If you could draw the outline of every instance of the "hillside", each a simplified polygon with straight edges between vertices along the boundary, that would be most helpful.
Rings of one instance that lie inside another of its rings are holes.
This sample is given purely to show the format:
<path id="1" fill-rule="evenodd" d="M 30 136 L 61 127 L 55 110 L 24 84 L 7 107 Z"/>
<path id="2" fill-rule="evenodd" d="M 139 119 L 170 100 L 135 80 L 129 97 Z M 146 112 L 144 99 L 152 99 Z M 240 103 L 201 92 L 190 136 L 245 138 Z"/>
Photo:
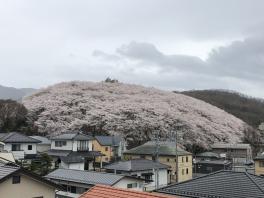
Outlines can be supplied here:
<path id="1" fill-rule="evenodd" d="M 18 101 L 21 101 L 23 97 L 34 92 L 35 90 L 36 89 L 28 88 L 23 88 L 19 89 L 17 88 L 1 86 L 0 84 L 0 99 L 10 99 Z"/>
<path id="2" fill-rule="evenodd" d="M 91 130 L 94 127 L 98 131 L 121 135 L 131 142 L 138 142 L 145 141 L 152 137 L 154 129 L 159 129 L 162 137 L 170 137 L 170 131 L 176 128 L 181 132 L 185 146 L 194 143 L 205 148 L 213 142 L 219 141 L 236 142 L 240 141 L 243 136 L 243 132 L 246 126 L 244 122 L 218 108 L 199 100 L 184 95 L 141 86 L 118 83 L 108 83 L 102 82 L 98 83 L 86 82 L 71 82 L 57 84 L 41 90 L 28 97 L 24 98 L 23 103 L 36 118 L 35 125 L 39 127 L 39 132 L 44 132 L 53 134 L 75 129 Z"/>
<path id="3" fill-rule="evenodd" d="M 235 116 L 239 118 L 250 125 L 256 128 L 260 125 L 260 123 L 264 122 L 264 101 L 260 99 L 250 97 L 234 92 L 219 90 L 197 90 L 193 91 L 189 91 L 181 92 L 183 94 L 199 99 L 218 107 Z"/>

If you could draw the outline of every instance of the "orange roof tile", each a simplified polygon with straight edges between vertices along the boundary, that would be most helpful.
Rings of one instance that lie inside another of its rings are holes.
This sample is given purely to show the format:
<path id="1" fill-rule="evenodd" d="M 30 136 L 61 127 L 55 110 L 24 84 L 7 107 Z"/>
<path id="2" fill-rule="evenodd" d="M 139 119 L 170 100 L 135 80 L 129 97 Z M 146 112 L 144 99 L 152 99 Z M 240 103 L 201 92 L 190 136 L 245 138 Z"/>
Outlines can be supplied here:
<path id="1" fill-rule="evenodd" d="M 96 185 L 80 196 L 79 198 L 172 198 L 172 197 L 167 195 L 163 195 L 156 193 L 143 192 L 130 190 L 118 188 L 102 185 Z"/>

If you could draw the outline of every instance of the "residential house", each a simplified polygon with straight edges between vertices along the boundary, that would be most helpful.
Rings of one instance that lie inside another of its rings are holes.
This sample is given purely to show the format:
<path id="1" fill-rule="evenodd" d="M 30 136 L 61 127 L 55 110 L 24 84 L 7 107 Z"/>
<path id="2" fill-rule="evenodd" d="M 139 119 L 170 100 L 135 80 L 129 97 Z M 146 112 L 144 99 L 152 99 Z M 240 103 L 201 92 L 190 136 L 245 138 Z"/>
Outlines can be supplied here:
<path id="1" fill-rule="evenodd" d="M 90 136 L 83 134 L 79 132 L 71 132 L 69 133 L 64 133 L 60 135 L 51 138 L 51 149 L 47 152 L 48 154 L 49 155 L 53 157 L 53 159 L 55 167 L 59 167 L 63 168 L 83 170 L 94 170 L 94 166 L 95 158 L 103 155 L 100 152 L 92 150 L 92 142 L 93 138 Z"/>
<path id="2" fill-rule="evenodd" d="M 220 143 L 216 143 L 211 146 L 212 150 L 212 152 L 216 153 L 220 155 L 220 157 L 223 157 L 228 160 L 231 160 L 234 166 L 242 166 L 246 163 L 252 160 L 252 153 L 251 146 L 248 144 L 236 144 Z"/>
<path id="3" fill-rule="evenodd" d="M 192 177 L 192 154 L 186 151 L 179 147 L 176 150 L 175 142 L 168 142 L 164 141 L 166 142 L 160 142 L 159 147 L 159 156 L 158 161 L 163 164 L 165 164 L 171 167 L 169 173 L 169 179 L 171 181 L 176 181 L 180 182 L 191 179 Z M 145 159 L 154 160 L 156 156 L 156 146 L 155 142 L 150 141 L 142 145 L 129 150 L 125 151 L 123 155 L 125 160 L 129 160 L 141 158 Z"/>
<path id="4" fill-rule="evenodd" d="M 217 160 L 221 159 L 220 155 L 217 153 L 206 151 L 208 152 L 205 152 L 199 153 L 195 155 L 195 160 Z"/>
<path id="5" fill-rule="evenodd" d="M 37 145 L 37 152 L 40 153 L 46 152 L 51 149 L 51 142 L 47 137 L 41 136 L 30 136 L 30 137 L 40 141 Z"/>
<path id="6" fill-rule="evenodd" d="M 126 149 L 126 144 L 124 140 L 121 137 L 117 136 L 95 136 L 94 140 L 93 141 L 93 148 L 95 151 L 99 151 L 104 155 L 102 158 L 103 165 L 104 164 L 106 164 L 110 162 L 116 161 L 121 159 L 122 154 Z M 98 161 L 100 159 L 97 159 L 97 163 Z"/>
<path id="7" fill-rule="evenodd" d="M 86 192 L 81 195 L 80 198 L 118 198 L 116 197 L 121 198 L 172 198 L 171 196 L 159 194 L 157 193 L 141 192 L 130 190 L 118 188 L 102 185 L 97 185 L 91 188 Z"/>
<path id="8" fill-rule="evenodd" d="M 258 176 L 245 172 L 238 172 L 223 170 L 221 171 L 215 172 L 204 176 L 187 181 L 176 184 L 171 185 L 157 190 L 157 192 L 175 196 L 197 198 L 207 198 L 211 197 L 218 198 L 264 198 L 264 189 L 263 191 L 264 184 L 264 180 L 262 177 Z"/>
<path id="9" fill-rule="evenodd" d="M 55 191 L 62 188 L 58 185 L 35 174 L 24 169 L 13 163 L 5 162 L 0 160 L 0 197 L 3 198 L 55 198 Z"/>
<path id="10" fill-rule="evenodd" d="M 160 187 L 165 186 L 169 183 L 168 174 L 169 166 L 161 163 L 150 160 L 144 159 L 132 159 L 134 160 L 125 161 L 121 161 L 105 166 L 104 169 L 108 172 L 119 174 L 127 175 L 141 178 L 145 180 L 145 191 L 149 191 L 155 189 L 155 187 Z M 159 178 L 159 182 L 157 185 L 157 173 Z"/>
<path id="11" fill-rule="evenodd" d="M 207 174 L 222 170 L 232 170 L 232 164 L 230 161 L 226 160 L 200 160 L 198 161 L 194 161 L 193 164 L 193 177 L 201 176 Z"/>
<path id="12" fill-rule="evenodd" d="M 100 184 L 127 189 L 127 188 L 139 191 L 143 191 L 144 180 L 129 176 L 107 173 L 90 171 L 86 171 L 67 169 L 58 169 L 46 175 L 46 178 L 64 187 L 64 190 L 57 192 L 57 198 L 68 197 L 72 198 L 79 197 L 83 193 L 95 185 Z"/>
<path id="13" fill-rule="evenodd" d="M 0 143 L 1 141 L 4 146 L 3 150 L 7 151 L 8 152 L 12 152 L 16 160 L 20 160 L 29 159 L 27 160 L 33 159 L 36 157 L 37 153 L 37 144 L 41 142 L 40 141 L 20 133 L 16 132 L 11 132 L 9 133 L 0 133 Z"/>
<path id="14" fill-rule="evenodd" d="M 262 153 L 258 155 L 257 155 L 254 160 L 255 168 L 255 174 L 257 175 L 264 176 L 264 154 Z"/>

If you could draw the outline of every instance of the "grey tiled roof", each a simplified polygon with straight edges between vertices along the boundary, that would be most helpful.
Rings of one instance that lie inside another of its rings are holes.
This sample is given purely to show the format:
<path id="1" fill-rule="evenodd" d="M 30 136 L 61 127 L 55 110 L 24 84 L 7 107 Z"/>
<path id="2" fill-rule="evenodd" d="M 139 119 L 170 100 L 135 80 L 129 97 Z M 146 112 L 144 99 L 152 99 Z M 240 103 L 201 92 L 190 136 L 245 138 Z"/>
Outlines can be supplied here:
<path id="1" fill-rule="evenodd" d="M 257 160 L 264 160 L 264 153 L 260 153 L 262 154 L 258 154 L 255 158 Z"/>
<path id="2" fill-rule="evenodd" d="M 51 149 L 53 150 L 49 150 L 47 153 L 48 155 L 53 156 L 67 156 L 73 151 L 67 150 L 57 150 Z"/>
<path id="3" fill-rule="evenodd" d="M 211 158 L 220 158 L 220 155 L 216 153 L 212 152 L 202 152 L 204 153 L 200 153 L 196 155 L 196 157 L 200 157 Z"/>
<path id="4" fill-rule="evenodd" d="M 226 149 L 224 148 L 233 149 L 249 149 L 251 148 L 250 144 L 244 144 L 240 143 L 236 144 L 224 143 L 216 143 L 212 145 L 211 148 L 222 148 Z"/>
<path id="5" fill-rule="evenodd" d="M 95 136 L 95 139 L 101 144 L 99 145 L 106 146 L 118 146 L 121 141 L 121 137 L 117 136 Z"/>
<path id="6" fill-rule="evenodd" d="M 198 164 L 209 164 L 222 165 L 226 165 L 231 164 L 231 162 L 227 160 L 202 160 L 195 162 Z"/>
<path id="7" fill-rule="evenodd" d="M 91 140 L 93 139 L 92 136 L 86 135 L 79 132 L 74 132 L 68 133 L 69 132 L 65 133 L 52 137 L 51 140 Z"/>
<path id="8" fill-rule="evenodd" d="M 44 144 L 48 145 L 52 143 L 51 142 L 48 138 L 41 136 L 30 136 L 30 137 L 40 141 L 42 141 L 38 144 Z"/>
<path id="9" fill-rule="evenodd" d="M 129 154 L 146 155 L 154 155 L 156 151 L 156 147 L 155 142 L 151 142 L 151 141 L 144 144 L 129 150 L 125 151 L 124 154 Z M 176 149 L 175 142 L 160 142 L 159 151 L 159 155 L 170 156 L 175 156 L 176 154 Z M 177 151 L 178 155 L 190 155 L 192 154 L 188 152 L 179 147 L 176 148 L 178 148 Z"/>
<path id="10" fill-rule="evenodd" d="M 91 185 L 100 184 L 113 186 L 112 185 L 119 181 L 126 176 L 99 172 L 85 171 L 69 169 L 58 169 L 50 173 L 46 176 L 45 177 L 49 179 L 61 180 L 66 181 L 70 181 L 78 183 L 86 184 Z"/>
<path id="11" fill-rule="evenodd" d="M 130 172 L 136 171 L 151 170 L 155 168 L 163 169 L 167 169 L 171 167 L 170 166 L 156 162 L 151 160 L 141 159 L 133 159 L 135 160 L 123 161 L 118 162 L 105 166 L 104 168 L 108 170 L 116 170 Z"/>
<path id="12" fill-rule="evenodd" d="M 12 132 L 8 133 L 0 133 L 0 141 L 6 143 L 40 143 L 40 141 L 25 135 L 17 132 Z"/>
<path id="13" fill-rule="evenodd" d="M 19 167 L 17 166 L 10 166 L 3 163 L 0 163 L 0 180 L 13 173 L 18 170 L 19 170 Z"/>
<path id="14" fill-rule="evenodd" d="M 219 171 L 214 173 L 200 177 L 187 181 L 172 185 L 157 190 L 157 192 L 186 197 L 205 198 L 264 198 L 264 178 L 259 176 L 254 175 L 244 172 L 223 171 Z"/>

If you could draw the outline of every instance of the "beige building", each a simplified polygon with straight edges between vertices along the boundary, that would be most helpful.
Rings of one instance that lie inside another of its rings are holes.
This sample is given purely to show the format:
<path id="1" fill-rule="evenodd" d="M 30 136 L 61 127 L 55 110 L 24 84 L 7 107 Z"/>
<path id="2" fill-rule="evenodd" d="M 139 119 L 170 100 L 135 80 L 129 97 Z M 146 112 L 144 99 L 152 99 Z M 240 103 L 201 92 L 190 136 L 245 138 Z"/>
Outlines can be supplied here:
<path id="1" fill-rule="evenodd" d="M 168 177 L 169 177 L 169 181 L 172 182 L 176 181 L 177 175 L 178 177 L 178 182 L 186 181 L 187 180 L 192 179 L 192 154 L 180 148 L 177 149 L 177 159 L 176 156 L 176 149 L 175 142 L 160 142 L 159 151 L 159 157 L 158 161 L 163 164 L 165 164 L 171 167 L 169 170 Z M 147 143 L 132 149 L 125 152 L 124 153 L 124 159 L 127 160 L 142 158 L 146 159 L 153 160 L 155 159 L 156 147 L 155 142 L 147 142 Z M 176 171 L 177 169 L 178 167 L 178 171 Z"/>
<path id="2" fill-rule="evenodd" d="M 261 176 L 263 176 L 264 174 L 264 154 L 262 154 L 258 155 L 254 160 L 255 164 L 255 174 Z"/>
<path id="3" fill-rule="evenodd" d="M 125 143 L 120 137 L 116 136 L 95 136 L 95 137 L 92 144 L 93 144 L 93 150 L 101 152 L 104 156 L 96 158 L 96 162 L 100 162 L 101 159 L 103 163 L 108 163 L 112 161 L 116 161 L 120 159 L 121 159 L 122 154 L 125 150 L 126 149 L 126 145 Z"/>
<path id="4" fill-rule="evenodd" d="M 60 187 L 54 183 L 47 180 L 37 175 L 25 170 L 14 164 L 10 165 L 0 162 L 0 197 L 11 198 L 54 198 L 56 189 L 60 189 Z"/>

